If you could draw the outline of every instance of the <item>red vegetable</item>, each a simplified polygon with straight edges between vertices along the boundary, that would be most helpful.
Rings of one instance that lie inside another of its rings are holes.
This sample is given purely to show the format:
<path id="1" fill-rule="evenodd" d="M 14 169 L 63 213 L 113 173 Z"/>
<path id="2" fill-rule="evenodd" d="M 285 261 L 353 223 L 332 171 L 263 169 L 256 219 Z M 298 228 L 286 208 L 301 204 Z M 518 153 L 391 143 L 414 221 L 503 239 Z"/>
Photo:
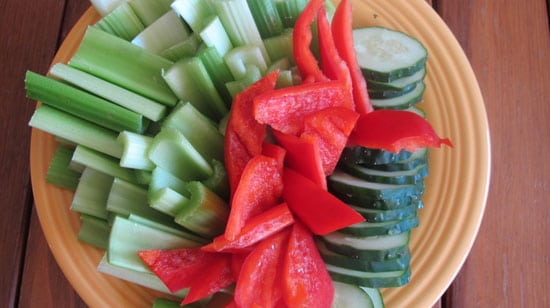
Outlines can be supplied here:
<path id="1" fill-rule="evenodd" d="M 249 219 L 278 204 L 282 191 L 282 185 L 281 164 L 276 159 L 262 155 L 257 155 L 250 160 L 244 169 L 241 177 L 231 202 L 231 210 L 228 219 L 224 236 L 229 240 L 235 240 Z"/>
<path id="2" fill-rule="evenodd" d="M 412 112 L 395 110 L 377 110 L 361 116 L 358 120 L 354 130 L 349 137 L 348 144 L 351 146 L 362 146 L 372 148 L 382 149 L 393 152 L 397 152 L 403 149 L 410 151 L 414 151 L 420 148 L 427 147 L 439 147 L 442 143 L 452 147 L 452 142 L 448 139 L 440 139 L 430 124 L 422 117 Z"/>
<path id="3" fill-rule="evenodd" d="M 294 214 L 315 234 L 320 235 L 324 235 L 350 225 L 361 222 L 365 220 L 362 216 L 342 201 L 299 173 L 289 168 L 285 168 L 283 174 L 283 197 Z"/>
<path id="4" fill-rule="evenodd" d="M 276 90 L 256 96 L 254 100 L 254 117 L 259 123 L 271 125 L 271 127 L 284 133 L 298 135 L 302 133 L 304 126 L 304 117 L 317 111 L 330 107 L 342 106 L 344 107 L 351 106 L 345 85 L 339 81 L 326 81 L 324 82 L 308 83 Z"/>
<path id="5" fill-rule="evenodd" d="M 335 44 L 338 51 L 343 60 L 346 62 L 351 76 L 355 110 L 360 114 L 364 114 L 372 111 L 373 109 L 368 94 L 366 81 L 358 64 L 353 43 L 352 22 L 352 8 L 349 0 L 342 0 L 337 7 L 332 20 L 332 32 Z"/>
<path id="6" fill-rule="evenodd" d="M 310 231 L 306 229 L 301 223 L 295 223 L 289 238 L 287 252 L 285 257 L 283 273 L 284 277 L 284 287 L 283 292 L 286 304 L 290 307 L 301 307 L 305 308 L 314 307 L 318 308 L 327 307 L 331 307 L 334 295 L 334 287 L 325 264 L 318 251 Z"/>
<path id="7" fill-rule="evenodd" d="M 263 155 L 274 158 L 279 164 L 282 167 L 287 153 L 286 149 L 282 147 L 272 143 L 264 142 L 262 153 Z"/>

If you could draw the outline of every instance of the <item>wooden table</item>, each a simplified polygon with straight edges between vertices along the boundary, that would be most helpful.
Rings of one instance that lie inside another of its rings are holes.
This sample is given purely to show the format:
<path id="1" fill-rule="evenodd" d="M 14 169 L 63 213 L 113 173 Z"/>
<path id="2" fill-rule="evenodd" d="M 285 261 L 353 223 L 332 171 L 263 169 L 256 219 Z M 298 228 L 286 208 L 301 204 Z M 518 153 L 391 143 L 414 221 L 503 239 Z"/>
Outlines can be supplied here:
<path id="1" fill-rule="evenodd" d="M 432 0 L 431 4 L 456 36 L 472 64 L 484 97 L 489 120 L 492 149 L 492 177 L 486 212 L 477 239 L 467 260 L 456 279 L 436 307 L 550 307 L 550 294 L 547 290 L 550 274 L 550 241 L 547 234 L 550 230 L 550 97 L 543 90 L 550 90 L 550 37 L 547 0 L 503 0 L 497 1 L 475 0 Z M 90 4 L 85 0 L 3 0 L 0 4 L 0 67 L 3 72 L 0 78 L 0 185 L 1 189 L 0 242 L 1 267 L 0 286 L 0 305 L 11 307 L 84 307 L 85 305 L 64 277 L 50 252 L 40 227 L 33 204 L 29 173 L 29 149 L 30 129 L 27 124 L 35 105 L 25 98 L 23 79 L 26 69 L 45 74 L 57 48 L 75 22 Z"/>

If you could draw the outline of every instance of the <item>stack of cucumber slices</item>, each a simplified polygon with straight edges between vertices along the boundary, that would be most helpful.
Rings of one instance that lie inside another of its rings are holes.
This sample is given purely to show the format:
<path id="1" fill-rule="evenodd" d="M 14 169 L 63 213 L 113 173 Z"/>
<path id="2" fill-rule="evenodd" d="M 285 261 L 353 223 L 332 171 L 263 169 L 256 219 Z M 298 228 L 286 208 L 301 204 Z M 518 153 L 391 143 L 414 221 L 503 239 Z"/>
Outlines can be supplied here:
<path id="1" fill-rule="evenodd" d="M 422 196 L 425 190 L 424 180 L 428 173 L 428 151 L 425 147 L 414 152 L 402 151 L 394 153 L 383 150 L 360 147 L 344 149 L 337 169 L 328 179 L 329 191 L 350 205 L 365 217 L 366 221 L 318 238 L 318 246 L 321 254 L 334 281 L 356 287 L 375 298 L 377 289 L 403 286 L 409 282 L 411 273 L 409 241 L 412 230 L 419 225 L 418 210 L 423 207 Z M 360 65 L 367 82 L 372 104 L 375 109 L 404 109 L 424 116 L 423 111 L 414 106 L 422 100 L 425 86 L 427 51 L 419 41 L 401 32 L 379 27 L 367 27 L 354 30 L 354 41 Z"/>

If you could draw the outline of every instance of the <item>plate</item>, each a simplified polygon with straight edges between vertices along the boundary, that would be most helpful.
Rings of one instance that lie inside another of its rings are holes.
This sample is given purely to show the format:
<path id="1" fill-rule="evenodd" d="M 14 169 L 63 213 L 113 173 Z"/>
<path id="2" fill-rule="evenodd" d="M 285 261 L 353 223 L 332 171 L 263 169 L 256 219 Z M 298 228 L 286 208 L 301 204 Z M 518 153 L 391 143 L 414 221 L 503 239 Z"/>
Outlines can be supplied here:
<path id="1" fill-rule="evenodd" d="M 379 25 L 403 31 L 419 39 L 427 48 L 429 53 L 424 101 L 420 105 L 426 112 L 429 120 L 440 136 L 451 138 L 455 148 L 444 147 L 432 150 L 430 156 L 430 174 L 426 181 L 427 189 L 423 199 L 426 206 L 420 212 L 420 226 L 413 231 L 410 245 L 413 257 L 411 262 L 412 274 L 410 283 L 403 287 L 382 290 L 387 307 L 430 307 L 440 298 L 458 273 L 472 246 L 478 231 L 485 209 L 490 173 L 490 147 L 488 123 L 482 96 L 473 71 L 462 49 L 449 29 L 436 13 L 424 0 L 404 1 L 370 0 L 366 1 L 353 1 L 354 26 Z M 57 143 L 52 136 L 41 131 L 32 129 L 30 157 L 32 186 L 39 220 L 49 246 L 58 264 L 73 287 L 90 307 L 148 307 L 160 293 L 99 273 L 96 268 L 104 252 L 76 241 L 80 221 L 78 215 L 69 210 L 72 193 L 44 183 L 47 169 Z M 76 50 L 87 26 L 98 20 L 100 16 L 91 7 L 82 16 L 63 42 L 52 63 L 66 62 Z"/>

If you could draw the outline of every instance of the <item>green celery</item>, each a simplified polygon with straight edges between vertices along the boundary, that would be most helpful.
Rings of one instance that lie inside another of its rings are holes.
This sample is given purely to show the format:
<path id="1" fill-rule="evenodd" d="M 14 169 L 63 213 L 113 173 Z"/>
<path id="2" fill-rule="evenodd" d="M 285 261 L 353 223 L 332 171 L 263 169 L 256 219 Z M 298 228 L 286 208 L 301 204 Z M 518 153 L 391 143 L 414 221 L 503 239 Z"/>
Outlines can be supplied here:
<path id="1" fill-rule="evenodd" d="M 172 62 L 160 56 L 147 51 L 126 41 L 92 27 L 89 27 L 86 31 L 77 51 L 69 61 L 69 65 L 111 82 L 161 103 L 165 105 L 173 106 L 177 102 L 177 98 L 161 77 L 161 72 L 172 66 Z"/>
<path id="2" fill-rule="evenodd" d="M 223 58 L 214 47 L 207 47 L 198 52 L 199 57 L 203 63 L 214 84 L 220 95 L 224 101 L 226 106 L 230 108 L 232 102 L 232 98 L 230 94 L 225 85 L 226 83 L 234 80 L 233 76 Z"/>
<path id="3" fill-rule="evenodd" d="M 293 28 L 297 18 L 305 7 L 308 1 L 309 0 L 274 0 L 276 7 L 278 11 L 284 27 L 289 28 Z"/>
<path id="4" fill-rule="evenodd" d="M 214 238 L 224 232 L 229 213 L 229 206 L 223 199 L 213 192 L 200 182 L 196 181 L 192 181 L 187 184 L 191 194 L 190 202 L 186 202 L 185 207 L 179 211 L 175 218 L 175 222 L 196 233 L 206 238 Z"/>
<path id="5" fill-rule="evenodd" d="M 186 197 L 190 197 L 190 193 L 187 188 L 187 182 L 182 180 L 168 171 L 158 166 L 156 166 L 151 175 L 151 180 L 148 187 L 149 195 L 150 196 L 159 190 L 165 188 L 169 188 L 173 190 Z"/>
<path id="6" fill-rule="evenodd" d="M 235 80 L 239 80 L 245 78 L 247 71 L 247 66 L 251 65 L 257 67 L 262 75 L 267 71 L 268 63 L 262 54 L 260 49 L 254 45 L 247 45 L 234 48 L 225 55 L 224 59 Z"/>
<path id="7" fill-rule="evenodd" d="M 106 206 L 107 201 L 111 188 L 113 177 L 104 173 L 91 168 L 85 168 L 83 172 L 79 183 L 73 196 L 70 208 L 73 211 L 103 219 L 107 219 L 109 215 Z"/>
<path id="8" fill-rule="evenodd" d="M 110 34 L 114 35 L 129 42 L 132 39 L 146 27 L 144 25 L 127 2 L 121 4 L 113 10 L 107 15 L 101 18 L 94 26 L 95 27 Z"/>
<path id="9" fill-rule="evenodd" d="M 198 33 L 200 37 L 206 46 L 215 48 L 219 55 L 223 57 L 227 52 L 233 48 L 233 46 L 218 16 L 212 16 L 206 23 L 202 30 Z"/>
<path id="10" fill-rule="evenodd" d="M 225 200 L 229 200 L 229 185 L 228 181 L 227 172 L 224 164 L 220 161 L 213 159 L 215 160 L 210 161 L 214 171 L 212 175 L 207 179 L 201 182 L 207 187 Z"/>
<path id="11" fill-rule="evenodd" d="M 175 0 L 171 5 L 172 9 L 185 20 L 192 30 L 192 31 L 199 34 L 204 26 L 205 21 L 211 16 L 215 14 L 208 0 Z"/>
<path id="12" fill-rule="evenodd" d="M 86 147 L 82 145 L 77 145 L 73 154 L 72 161 L 76 163 L 81 164 L 114 177 L 120 178 L 133 183 L 138 183 L 134 171 L 120 166 L 119 159 L 106 155 L 102 153 Z"/>
<path id="13" fill-rule="evenodd" d="M 153 23 L 163 15 L 167 12 L 171 10 L 171 4 L 174 0 L 132 0 L 128 2 L 135 14 L 146 27 Z"/>
<path id="14" fill-rule="evenodd" d="M 165 187 L 155 191 L 154 193 L 149 194 L 149 202 L 151 207 L 170 216 L 175 217 L 179 211 L 181 211 L 189 201 L 189 198 L 186 197 L 174 190 L 169 187 Z"/>
<path id="15" fill-rule="evenodd" d="M 224 139 L 217 129 L 216 124 L 199 111 L 191 103 L 183 102 L 176 106 L 164 120 L 162 126 L 164 128 L 172 128 L 176 129 L 185 136 L 185 137 L 202 156 L 208 161 L 215 159 L 220 161 L 224 161 Z"/>
<path id="16" fill-rule="evenodd" d="M 138 113 L 153 121 L 158 121 L 165 115 L 166 111 L 166 106 L 165 106 L 145 97 L 85 72 L 61 63 L 56 63 L 50 70 L 50 76 L 61 79 L 66 82 L 85 90 L 89 92 L 128 109 Z"/>
<path id="17" fill-rule="evenodd" d="M 176 235 L 182 237 L 199 244 L 207 244 L 209 241 L 206 239 L 201 237 L 186 229 L 179 225 L 173 223 L 171 224 L 165 224 L 140 216 L 132 214 L 127 218 L 131 221 L 138 224 L 150 227 Z"/>
<path id="18" fill-rule="evenodd" d="M 122 154 L 122 147 L 117 140 L 118 133 L 93 123 L 84 120 L 46 105 L 40 105 L 34 112 L 29 122 L 30 126 L 70 141 L 76 144 L 80 144 L 87 147 L 114 157 L 120 158 Z"/>
<path id="19" fill-rule="evenodd" d="M 154 138 L 149 150 L 149 159 L 158 166 L 173 174 L 182 180 L 199 180 L 208 178 L 214 171 L 210 165 L 186 138 L 186 137 L 177 130 L 172 128 L 164 128 Z"/>
<path id="20" fill-rule="evenodd" d="M 179 43 L 184 41 L 190 35 L 190 31 L 184 23 L 183 21 L 174 11 L 170 10 L 145 29 L 132 39 L 132 43 L 143 48 L 148 51 L 156 54 L 160 54 L 164 50 Z"/>
<path id="21" fill-rule="evenodd" d="M 27 71 L 25 79 L 25 85 L 27 96 L 38 101 L 94 123 L 116 131 L 127 130 L 137 132 L 143 132 L 147 127 L 148 121 L 141 115 L 82 90 L 52 78 L 35 73 L 31 71 Z"/>
<path id="22" fill-rule="evenodd" d="M 134 173 L 136 177 L 137 184 L 145 186 L 149 185 L 150 182 L 152 177 L 152 171 L 148 170 L 144 170 L 136 169 L 135 168 Z"/>
<path id="23" fill-rule="evenodd" d="M 278 12 L 275 4 L 273 0 L 247 0 L 248 5 L 259 31 L 262 38 L 266 38 L 278 35 L 282 32 L 284 27 L 281 19 Z"/>
<path id="24" fill-rule="evenodd" d="M 153 170 L 155 166 L 153 162 L 148 157 L 147 153 L 150 145 L 153 139 L 152 137 L 127 131 L 122 131 L 117 138 L 123 147 L 123 152 L 119 163 L 121 167 L 143 170 Z"/>
<path id="25" fill-rule="evenodd" d="M 97 217 L 81 214 L 80 217 L 81 224 L 77 235 L 77 239 L 88 244 L 101 249 L 105 251 L 108 247 L 108 242 L 110 230 L 110 226 L 107 220 L 98 218 Z"/>
<path id="26" fill-rule="evenodd" d="M 293 33 L 292 29 L 285 29 L 281 34 L 264 39 L 264 43 L 271 59 L 275 61 L 285 58 L 289 59 L 291 65 L 294 65 L 293 46 Z"/>
<path id="27" fill-rule="evenodd" d="M 233 81 L 226 83 L 226 86 L 232 97 L 234 97 L 253 83 L 257 81 L 262 78 L 262 72 L 257 66 L 253 65 L 246 65 L 245 67 L 246 71 L 245 76 L 241 79 Z"/>
<path id="28" fill-rule="evenodd" d="M 129 1 L 127 0 L 90 0 L 90 1 L 92 5 L 101 16 L 106 16 L 116 8 L 123 3 Z"/>
<path id="29" fill-rule="evenodd" d="M 195 57 L 181 59 L 163 73 L 163 78 L 180 100 L 184 101 L 188 101 L 204 114 L 215 121 L 219 120 L 228 112 L 228 108 L 216 89 L 212 80 L 200 58 L 195 56 Z"/>
<path id="30" fill-rule="evenodd" d="M 171 61 L 175 62 L 183 58 L 187 57 L 191 57 L 196 54 L 200 44 L 200 40 L 198 36 L 194 33 L 192 33 L 183 41 L 167 48 L 160 52 L 160 57 L 161 56 Z"/>
<path id="31" fill-rule="evenodd" d="M 60 145 L 55 148 L 56 149 L 48 167 L 46 178 L 46 182 L 53 185 L 73 191 L 75 191 L 80 179 L 81 172 L 75 170 L 70 167 L 71 158 L 74 150 L 75 149 Z"/>

